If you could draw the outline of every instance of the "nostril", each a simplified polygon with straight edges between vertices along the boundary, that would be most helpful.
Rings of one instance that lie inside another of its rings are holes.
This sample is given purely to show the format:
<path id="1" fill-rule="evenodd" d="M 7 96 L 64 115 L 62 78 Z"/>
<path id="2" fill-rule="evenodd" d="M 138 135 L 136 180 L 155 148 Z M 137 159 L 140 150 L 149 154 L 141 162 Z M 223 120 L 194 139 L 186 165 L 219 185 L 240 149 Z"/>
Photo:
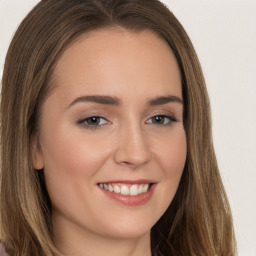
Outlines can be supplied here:
<path id="1" fill-rule="evenodd" d="M 132 164 L 130 162 L 126 161 L 125 161 L 123 163 L 128 165 Z"/>

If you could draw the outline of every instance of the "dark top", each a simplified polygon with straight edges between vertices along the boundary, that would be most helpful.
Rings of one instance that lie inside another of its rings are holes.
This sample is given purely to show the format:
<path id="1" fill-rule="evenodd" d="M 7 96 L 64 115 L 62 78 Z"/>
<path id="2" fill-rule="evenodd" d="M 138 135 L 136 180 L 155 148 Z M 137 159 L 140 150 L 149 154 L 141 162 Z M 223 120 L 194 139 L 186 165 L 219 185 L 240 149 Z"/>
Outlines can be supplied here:
<path id="1" fill-rule="evenodd" d="M 5 253 L 4 245 L 1 241 L 0 239 L 0 256 L 8 256 L 6 252 Z"/>

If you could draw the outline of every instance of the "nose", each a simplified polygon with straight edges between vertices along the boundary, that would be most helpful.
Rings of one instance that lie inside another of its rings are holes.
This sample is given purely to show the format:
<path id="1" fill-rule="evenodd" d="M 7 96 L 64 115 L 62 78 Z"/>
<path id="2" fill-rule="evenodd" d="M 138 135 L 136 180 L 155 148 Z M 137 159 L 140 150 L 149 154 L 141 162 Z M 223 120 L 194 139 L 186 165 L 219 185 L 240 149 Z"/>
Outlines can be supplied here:
<path id="1" fill-rule="evenodd" d="M 117 147 L 114 158 L 116 163 L 123 165 L 128 166 L 132 168 L 137 168 L 143 165 L 144 165 L 152 159 L 152 154 L 149 146 L 146 142 L 146 136 L 143 131 L 139 126 L 130 126 L 121 131 L 118 137 Z"/>

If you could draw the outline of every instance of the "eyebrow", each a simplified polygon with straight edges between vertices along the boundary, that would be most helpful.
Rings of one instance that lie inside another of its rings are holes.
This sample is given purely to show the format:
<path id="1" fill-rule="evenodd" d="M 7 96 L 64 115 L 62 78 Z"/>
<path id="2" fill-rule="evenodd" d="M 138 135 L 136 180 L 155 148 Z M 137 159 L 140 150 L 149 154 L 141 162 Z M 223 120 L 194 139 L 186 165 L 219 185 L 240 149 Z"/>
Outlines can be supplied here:
<path id="1" fill-rule="evenodd" d="M 161 105 L 162 105 L 172 102 L 180 103 L 180 104 L 184 105 L 184 104 L 183 100 L 179 97 L 173 95 L 169 95 L 167 96 L 163 96 L 157 97 L 151 100 L 150 100 L 148 105 L 152 106 Z"/>
<path id="2" fill-rule="evenodd" d="M 116 97 L 111 96 L 95 95 L 90 95 L 86 96 L 82 96 L 77 98 L 73 101 L 71 103 L 68 107 L 68 108 L 78 103 L 80 103 L 91 102 L 105 105 L 109 105 L 120 106 L 122 103 L 120 99 Z M 162 96 L 151 99 L 147 104 L 150 106 L 164 105 L 165 104 L 173 102 L 179 103 L 183 105 L 184 104 L 183 100 L 179 97 L 173 95 L 170 95 L 166 96 Z"/>

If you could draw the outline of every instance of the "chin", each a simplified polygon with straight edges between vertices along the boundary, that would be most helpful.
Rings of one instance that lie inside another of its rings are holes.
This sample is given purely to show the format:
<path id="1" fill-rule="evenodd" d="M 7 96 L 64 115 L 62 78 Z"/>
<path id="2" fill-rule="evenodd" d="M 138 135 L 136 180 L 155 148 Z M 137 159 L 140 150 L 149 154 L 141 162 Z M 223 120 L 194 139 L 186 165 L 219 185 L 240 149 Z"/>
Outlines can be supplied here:
<path id="1" fill-rule="evenodd" d="M 137 218 L 133 216 L 128 217 L 124 217 L 114 218 L 106 223 L 102 223 L 102 233 L 103 235 L 115 238 L 126 239 L 131 239 L 140 237 L 149 234 L 151 229 L 155 223 L 158 219 L 157 217 L 153 223 L 152 219 L 152 215 L 151 217 L 149 213 L 148 216 L 143 218 L 142 217 L 138 218 Z"/>
<path id="2" fill-rule="evenodd" d="M 113 228 L 106 233 L 107 236 L 110 237 L 117 239 L 135 239 L 144 236 L 148 234 L 150 234 L 151 226 L 150 228 L 138 227 L 133 227 L 125 228 L 115 227 L 117 228 Z"/>

